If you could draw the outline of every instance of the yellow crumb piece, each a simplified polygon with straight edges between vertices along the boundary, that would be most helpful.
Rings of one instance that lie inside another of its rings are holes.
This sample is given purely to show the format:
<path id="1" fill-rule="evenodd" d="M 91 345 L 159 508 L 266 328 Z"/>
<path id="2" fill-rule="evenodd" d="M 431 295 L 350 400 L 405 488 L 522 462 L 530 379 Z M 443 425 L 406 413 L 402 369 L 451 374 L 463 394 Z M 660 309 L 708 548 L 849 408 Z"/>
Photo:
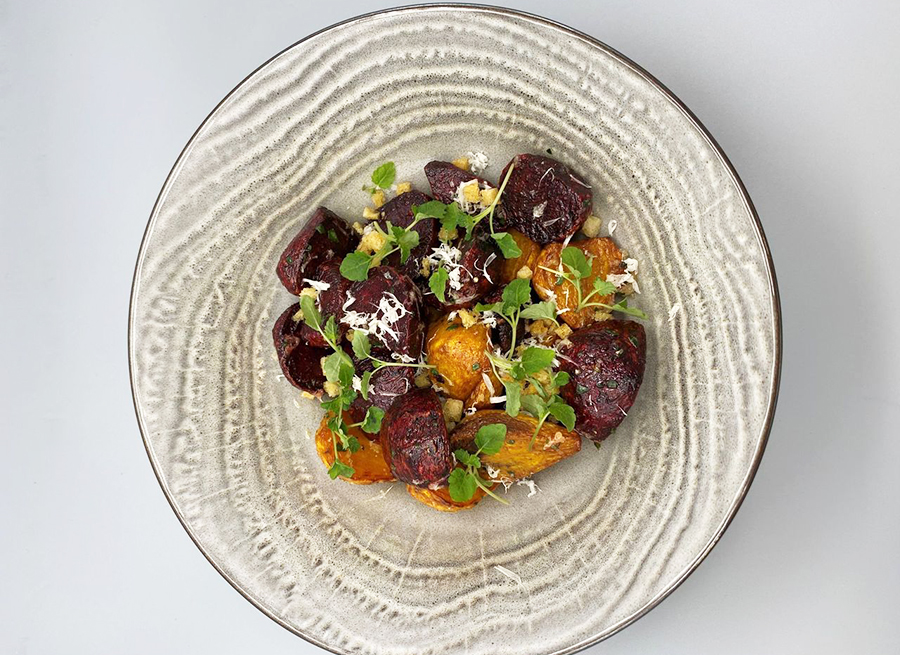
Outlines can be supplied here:
<path id="1" fill-rule="evenodd" d="M 381 190 L 377 190 L 371 195 L 372 202 L 376 208 L 381 207 L 385 202 L 385 193 Z"/>
<path id="2" fill-rule="evenodd" d="M 594 238 L 599 235 L 601 227 L 601 220 L 598 216 L 590 215 L 585 221 L 581 230 L 586 237 Z"/>
<path id="3" fill-rule="evenodd" d="M 444 407 L 444 413 L 445 419 L 454 422 L 458 422 L 461 420 L 463 411 L 463 401 L 455 399 L 448 399 Z"/>
<path id="4" fill-rule="evenodd" d="M 492 188 L 487 188 L 480 191 L 480 200 L 483 205 L 487 206 L 491 204 L 495 200 L 498 193 L 498 189 Z"/>
<path id="5" fill-rule="evenodd" d="M 414 380 L 416 387 L 421 388 L 425 388 L 430 387 L 432 383 L 426 371 L 417 375 Z"/>
<path id="6" fill-rule="evenodd" d="M 450 162 L 455 166 L 461 169 L 468 171 L 470 164 L 468 157 L 463 156 L 456 159 Z"/>
<path id="7" fill-rule="evenodd" d="M 301 396 L 308 399 L 315 399 L 314 395 L 306 391 L 301 391 Z"/>
<path id="8" fill-rule="evenodd" d="M 532 279 L 533 273 L 532 269 L 528 266 L 524 265 L 517 271 L 516 276 L 519 279 L 528 279 L 528 280 Z"/>
<path id="9" fill-rule="evenodd" d="M 458 312 L 458 316 L 460 319 L 464 328 L 467 328 L 471 327 L 477 323 L 477 318 L 473 313 L 466 309 L 460 309 Z"/>
<path id="10" fill-rule="evenodd" d="M 326 381 L 323 386 L 325 392 L 330 396 L 335 397 L 339 395 L 341 391 L 341 387 L 338 383 Z"/>
<path id="11" fill-rule="evenodd" d="M 421 265 L 421 271 L 422 275 L 426 277 L 430 276 L 431 268 L 431 262 L 427 258 L 423 258 Z"/>
<path id="12" fill-rule="evenodd" d="M 375 229 L 363 235 L 356 250 L 371 254 L 378 252 L 385 244 L 385 237 Z"/>
<path id="13" fill-rule="evenodd" d="M 608 320 L 612 318 L 611 314 L 604 310 L 600 309 L 595 312 L 593 318 L 595 322 L 600 322 Z"/>
<path id="14" fill-rule="evenodd" d="M 372 220 L 380 218 L 380 213 L 376 210 L 368 206 L 363 209 L 363 218 L 370 220 Z"/>
<path id="15" fill-rule="evenodd" d="M 449 231 L 442 227 L 439 232 L 439 239 L 443 241 L 448 242 L 455 240 L 458 236 L 458 230 L 455 228 Z"/>
<path id="16" fill-rule="evenodd" d="M 573 332 L 571 328 L 567 324 L 563 323 L 554 330 L 554 334 L 563 339 L 567 339 Z"/>
<path id="17" fill-rule="evenodd" d="M 540 319 L 533 322 L 529 327 L 529 331 L 536 336 L 542 336 L 548 334 L 553 329 L 555 329 L 555 325 L 550 321 L 544 319 Z"/>
<path id="18" fill-rule="evenodd" d="M 396 191 L 397 195 L 398 195 L 412 191 L 412 186 L 411 182 L 402 182 L 397 184 Z"/>
<path id="19" fill-rule="evenodd" d="M 480 203 L 481 190 L 476 180 L 474 180 L 462 186 L 463 197 L 466 202 L 473 203 Z"/>
<path id="20" fill-rule="evenodd" d="M 362 223 L 357 221 L 352 224 L 352 226 L 353 230 L 358 234 L 362 235 L 364 231 L 364 227 Z"/>
<path id="21" fill-rule="evenodd" d="M 540 369 L 537 373 L 533 374 L 534 379 L 543 385 L 546 386 L 550 385 L 552 380 L 548 369 Z"/>
<path id="22" fill-rule="evenodd" d="M 315 288 L 307 287 L 302 289 L 299 295 L 301 297 L 308 296 L 314 299 L 318 298 L 318 292 Z"/>

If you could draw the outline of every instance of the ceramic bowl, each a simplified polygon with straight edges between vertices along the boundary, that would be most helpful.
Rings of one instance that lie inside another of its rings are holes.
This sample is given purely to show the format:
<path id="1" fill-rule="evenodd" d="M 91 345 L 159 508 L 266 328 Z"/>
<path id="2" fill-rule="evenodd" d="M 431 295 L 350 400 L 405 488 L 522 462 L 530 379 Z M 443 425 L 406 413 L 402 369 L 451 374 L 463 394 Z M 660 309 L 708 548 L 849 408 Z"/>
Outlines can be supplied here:
<path id="1" fill-rule="evenodd" d="M 266 614 L 307 640 L 336 653 L 520 655 L 573 652 L 608 636 L 645 613 L 681 583 L 716 543 L 738 509 L 759 464 L 773 415 L 780 365 L 780 318 L 772 262 L 750 198 L 724 154 L 694 116 L 654 78 L 621 55 L 584 34 L 539 17 L 490 7 L 433 5 L 390 10 L 355 18 L 308 37 L 263 64 L 227 96 L 205 120 L 176 161 L 152 212 L 137 262 L 130 310 L 129 351 L 135 406 L 147 451 L 166 496 L 194 542 L 228 581 Z M 508 506 L 486 501 L 468 513 L 440 514 L 412 500 L 402 484 L 359 486 L 329 479 L 311 440 L 322 414 L 316 402 L 304 399 L 281 375 L 270 338 L 273 321 L 293 301 L 275 277 L 275 263 L 288 242 L 319 204 L 355 220 L 368 200 L 360 187 L 384 160 L 397 161 L 398 177 L 427 190 L 421 167 L 431 159 L 452 159 L 471 150 L 489 154 L 491 179 L 515 153 L 550 151 L 593 185 L 594 210 L 640 265 L 640 305 L 649 315 L 647 372 L 637 402 L 613 437 L 538 475 L 538 493 L 514 486 Z"/>

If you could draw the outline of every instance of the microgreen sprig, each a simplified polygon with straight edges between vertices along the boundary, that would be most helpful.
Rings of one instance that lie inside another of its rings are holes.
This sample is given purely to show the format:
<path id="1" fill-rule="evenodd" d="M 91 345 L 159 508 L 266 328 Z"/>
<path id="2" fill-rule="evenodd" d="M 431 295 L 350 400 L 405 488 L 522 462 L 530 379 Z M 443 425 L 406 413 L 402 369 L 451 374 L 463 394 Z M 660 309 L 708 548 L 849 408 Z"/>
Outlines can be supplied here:
<path id="1" fill-rule="evenodd" d="M 329 413 L 327 424 L 332 436 L 334 462 L 328 472 L 332 480 L 339 476 L 352 477 L 355 472 L 353 468 L 338 459 L 339 441 L 341 450 L 357 452 L 361 447 L 357 438 L 350 435 L 348 430 L 352 427 L 344 421 L 343 415 L 357 396 L 352 384 L 355 371 L 352 361 L 338 344 L 339 332 L 334 317 L 330 316 L 323 326 L 321 314 L 312 297 L 303 295 L 300 300 L 302 316 L 306 325 L 320 334 L 334 352 L 323 359 L 322 368 L 327 381 L 339 386 L 339 393 L 329 400 L 322 402 L 322 407 Z M 376 412 L 370 419 L 368 411 L 363 424 L 371 425 L 376 421 L 381 424 Z"/>
<path id="2" fill-rule="evenodd" d="M 548 417 L 553 416 L 570 430 L 574 428 L 575 417 L 574 411 L 558 394 L 558 389 L 568 383 L 569 377 L 566 372 L 552 372 L 556 354 L 552 349 L 533 346 L 526 347 L 520 357 L 515 360 L 517 326 L 520 318 L 541 319 L 556 322 L 556 304 L 552 301 L 524 305 L 530 298 L 530 283 L 522 278 L 509 283 L 504 290 L 501 302 L 487 305 L 481 304 L 476 306 L 477 311 L 492 311 L 508 322 L 512 330 L 511 347 L 507 354 L 488 352 L 486 354 L 495 375 L 504 386 L 506 397 L 506 413 L 514 417 L 523 409 L 536 418 L 538 422 L 530 443 L 531 448 L 541 427 Z M 524 394 L 526 383 L 535 388 L 536 394 Z M 540 381 L 549 378 L 549 384 Z"/>
<path id="3" fill-rule="evenodd" d="M 593 257 L 588 258 L 580 248 L 569 246 L 562 250 L 559 268 L 554 269 L 543 266 L 538 268 L 556 275 L 556 286 L 561 285 L 563 281 L 569 282 L 575 289 L 576 293 L 577 305 L 575 311 L 579 312 L 585 308 L 598 307 L 619 312 L 642 319 L 647 319 L 647 315 L 641 310 L 628 306 L 627 300 L 623 299 L 611 305 L 606 303 L 597 302 L 596 298 L 607 296 L 615 294 L 617 290 L 615 285 L 598 277 L 593 281 L 591 291 L 584 295 L 581 282 L 592 275 Z"/>
<path id="4" fill-rule="evenodd" d="M 457 502 L 467 502 L 473 497 L 479 487 L 488 495 L 505 505 L 509 502 L 494 494 L 488 486 L 491 482 L 481 477 L 480 470 L 482 463 L 479 455 L 493 455 L 498 453 L 502 448 L 507 432 L 506 425 L 499 423 L 482 426 L 476 433 L 475 442 L 477 449 L 474 453 L 470 453 L 464 449 L 456 449 L 454 455 L 458 461 L 464 468 L 455 468 L 449 477 L 449 492 L 452 499 Z"/>
<path id="5" fill-rule="evenodd" d="M 395 226 L 389 221 L 386 222 L 387 232 L 376 222 L 371 224 L 375 230 L 383 237 L 384 243 L 380 250 L 373 254 L 356 251 L 345 256 L 340 266 L 340 272 L 347 279 L 353 281 L 362 281 L 367 279 L 369 270 L 376 262 L 380 262 L 392 254 L 399 251 L 401 263 L 405 263 L 409 259 L 411 252 L 419 243 L 419 233 L 413 229 L 422 218 L 418 216 L 406 228 Z"/>
<path id="6" fill-rule="evenodd" d="M 379 189 L 389 189 L 393 184 L 396 178 L 396 167 L 394 161 L 389 161 L 384 163 L 377 168 L 373 172 L 371 176 L 372 186 L 363 186 L 363 190 L 373 194 Z"/>

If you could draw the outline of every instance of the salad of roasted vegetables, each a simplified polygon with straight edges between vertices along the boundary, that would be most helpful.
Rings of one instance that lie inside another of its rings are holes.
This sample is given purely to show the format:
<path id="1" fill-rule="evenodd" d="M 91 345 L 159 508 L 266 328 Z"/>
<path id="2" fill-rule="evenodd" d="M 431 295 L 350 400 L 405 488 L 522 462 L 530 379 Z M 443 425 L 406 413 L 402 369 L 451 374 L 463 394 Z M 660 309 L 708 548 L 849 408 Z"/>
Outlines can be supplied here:
<path id="1" fill-rule="evenodd" d="M 433 161 L 424 167 L 431 195 L 397 182 L 394 162 L 379 165 L 364 188 L 370 201 L 354 224 L 321 206 L 288 245 L 277 264 L 278 278 L 299 299 L 276 320 L 273 331 L 276 353 L 286 379 L 310 398 L 319 398 L 326 413 L 314 438 L 317 450 L 331 477 L 355 483 L 403 482 L 413 498 L 443 512 L 471 508 L 487 495 L 507 503 L 499 488 L 524 483 L 535 493 L 534 474 L 578 452 L 584 437 L 598 445 L 624 420 L 638 393 L 645 366 L 645 331 L 640 323 L 622 317 L 647 318 L 626 299 L 638 291 L 637 262 L 601 232 L 602 220 L 592 214 L 592 188 L 567 166 L 545 155 L 519 154 L 508 163 L 494 183 L 481 176 L 489 161 L 481 152 L 451 162 Z M 615 221 L 605 227 L 611 236 Z"/>

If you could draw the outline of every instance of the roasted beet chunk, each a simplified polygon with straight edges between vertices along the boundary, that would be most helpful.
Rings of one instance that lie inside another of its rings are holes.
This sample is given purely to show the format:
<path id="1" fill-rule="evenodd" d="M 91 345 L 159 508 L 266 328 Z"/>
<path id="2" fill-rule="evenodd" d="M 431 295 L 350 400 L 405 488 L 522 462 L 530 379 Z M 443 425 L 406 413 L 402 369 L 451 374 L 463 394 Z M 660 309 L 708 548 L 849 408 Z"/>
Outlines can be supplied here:
<path id="1" fill-rule="evenodd" d="M 361 329 L 369 335 L 374 351 L 379 357 L 390 359 L 392 355 L 417 359 L 421 355 L 424 336 L 424 326 L 421 315 L 422 309 L 422 299 L 420 290 L 406 275 L 389 266 L 379 266 L 371 269 L 367 280 L 355 283 L 351 286 L 343 306 L 344 313 L 341 320 L 351 329 Z"/>
<path id="2" fill-rule="evenodd" d="M 371 375 L 368 392 L 365 400 L 360 393 L 351 404 L 350 411 L 354 421 L 362 421 L 369 407 L 374 406 L 386 411 L 393 405 L 394 401 L 414 388 L 415 368 L 404 366 L 387 366 L 379 369 Z M 362 376 L 365 371 L 374 369 L 370 359 L 363 362 L 355 361 L 357 375 Z"/>
<path id="3" fill-rule="evenodd" d="M 430 290 L 426 292 L 429 304 L 448 310 L 471 307 L 494 289 L 499 282 L 502 263 L 503 259 L 496 246 L 494 241 L 488 234 L 477 232 L 471 240 L 459 239 L 455 246 L 444 244 L 430 257 L 432 273 L 438 266 L 442 266 L 448 271 L 449 279 L 445 288 L 445 301 L 442 305 Z"/>
<path id="4" fill-rule="evenodd" d="M 336 259 L 325 263 L 319 267 L 316 282 L 327 284 L 328 288 L 319 290 L 316 302 L 322 316 L 323 324 L 331 315 L 335 318 L 341 337 L 346 331 L 346 325 L 340 322 L 343 315 L 342 307 L 347 298 L 347 293 L 352 283 L 340 274 L 340 260 Z M 320 333 L 304 324 L 301 333 L 302 338 L 310 345 L 324 348 L 329 346 Z"/>
<path id="5" fill-rule="evenodd" d="M 436 488 L 445 482 L 453 467 L 453 462 L 441 404 L 437 394 L 430 388 L 416 390 L 398 398 L 387 412 L 383 420 L 380 438 L 392 470 L 398 480 L 414 486 Z"/>
<path id="6" fill-rule="evenodd" d="M 515 228 L 536 242 L 543 245 L 553 242 L 561 242 L 579 230 L 591 212 L 592 190 L 565 165 L 551 158 L 521 153 L 515 157 L 502 172 L 500 179 L 504 179 L 511 164 L 515 164 L 500 202 L 504 218 L 508 226 Z"/>
<path id="7" fill-rule="evenodd" d="M 410 256 L 405 263 L 400 263 L 400 253 L 395 253 L 386 259 L 385 263 L 396 268 L 410 277 L 415 279 L 422 276 L 422 259 L 428 255 L 437 244 L 440 225 L 436 219 L 429 218 L 419 221 L 413 229 L 419 234 L 419 243 L 411 252 Z M 416 191 L 410 191 L 397 196 L 383 205 L 380 210 L 381 217 L 378 221 L 380 227 L 387 232 L 387 222 L 397 227 L 408 227 L 414 220 L 413 207 L 427 203 L 431 198 L 422 192 Z"/>
<path id="8" fill-rule="evenodd" d="M 477 179 L 480 188 L 489 187 L 494 187 L 494 185 L 468 171 L 459 168 L 450 162 L 432 161 L 425 166 L 424 170 L 432 191 L 434 198 L 445 204 L 449 204 L 457 200 L 458 191 L 461 184 Z"/>
<path id="9" fill-rule="evenodd" d="M 289 244 L 281 256 L 276 268 L 277 275 L 287 290 L 297 296 L 304 285 L 303 278 L 317 278 L 319 267 L 325 262 L 338 258 L 355 249 L 358 242 L 358 236 L 352 232 L 346 222 L 327 208 L 319 207 L 305 225 Z"/>
<path id="10" fill-rule="evenodd" d="M 273 329 L 273 338 L 279 362 L 285 376 L 291 384 L 304 391 L 315 394 L 321 394 L 325 379 L 321 366 L 321 359 L 330 353 L 330 349 L 318 348 L 307 344 L 301 335 L 303 323 L 292 319 L 300 309 L 300 304 L 293 304 L 277 320 Z"/>
<path id="11" fill-rule="evenodd" d="M 560 393 L 564 400 L 574 408 L 576 416 L 576 431 L 596 442 L 603 441 L 622 421 L 634 402 L 641 384 L 645 367 L 646 344 L 644 327 L 635 322 L 622 320 L 608 320 L 577 331 L 569 339 L 571 343 L 559 349 L 560 369 L 570 374 L 570 382 L 561 389 Z"/>

